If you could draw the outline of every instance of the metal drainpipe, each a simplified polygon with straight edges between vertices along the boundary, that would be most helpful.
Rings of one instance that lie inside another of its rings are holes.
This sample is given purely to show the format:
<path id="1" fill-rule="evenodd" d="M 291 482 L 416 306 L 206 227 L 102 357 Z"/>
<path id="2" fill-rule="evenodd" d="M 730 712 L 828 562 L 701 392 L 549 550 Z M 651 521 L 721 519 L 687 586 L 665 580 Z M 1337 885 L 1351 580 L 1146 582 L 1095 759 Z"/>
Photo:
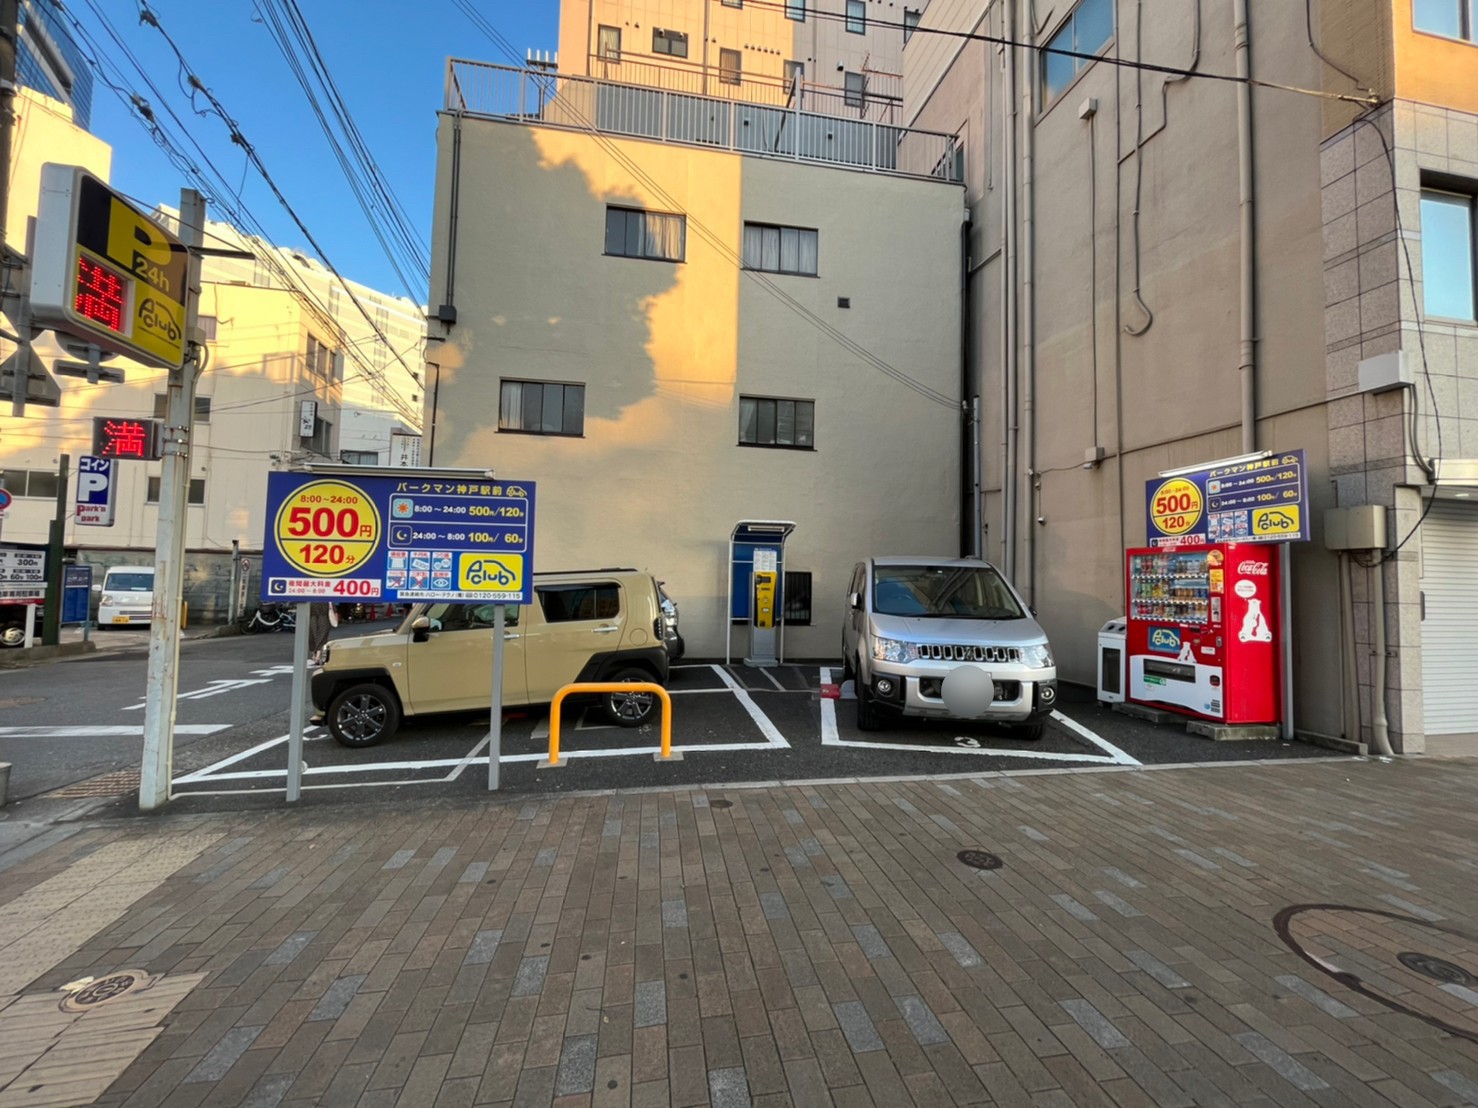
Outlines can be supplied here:
<path id="1" fill-rule="evenodd" d="M 1239 81 L 1237 89 L 1240 237 L 1240 346 L 1239 371 L 1241 386 L 1242 451 L 1247 454 L 1256 450 L 1256 278 L 1255 199 L 1252 90 L 1249 81 L 1251 72 L 1248 0 L 1233 0 L 1235 61 L 1235 71 Z"/>
<path id="2" fill-rule="evenodd" d="M 1006 139 L 1003 150 L 1003 214 L 1005 255 L 1002 270 L 1002 312 L 1004 317 L 1002 359 L 1003 467 L 1002 471 L 1003 565 L 1008 579 L 1015 581 L 1017 513 L 1017 436 L 1016 403 L 1017 370 L 1015 273 L 1017 254 L 1016 207 L 1017 171 L 1016 161 L 1017 111 L 1015 92 L 1017 80 L 1017 55 L 1015 49 L 1006 47 L 1007 70 L 1004 80 L 1007 87 L 1002 103 Z M 1014 41 L 1016 33 L 1016 3 L 1006 3 L 1006 41 Z"/>
<path id="3" fill-rule="evenodd" d="M 1024 591 L 1029 604 L 1035 607 L 1035 554 L 1037 474 L 1035 468 L 1035 359 L 1034 341 L 1035 319 L 1034 280 L 1035 249 L 1034 226 L 1034 114 L 1036 22 L 1032 0 L 1023 0 L 1026 4 L 1023 53 L 1024 67 L 1021 101 L 1024 118 L 1022 141 L 1022 332 L 1023 418 L 1025 435 L 1026 499 L 1024 572 L 1026 583 Z"/>
<path id="4" fill-rule="evenodd" d="M 1388 757 L 1395 755 L 1389 740 L 1386 700 L 1387 670 L 1385 617 L 1386 613 L 1386 593 L 1384 577 L 1384 563 L 1378 560 L 1373 569 L 1373 605 L 1371 614 L 1374 648 L 1374 655 L 1372 671 L 1373 685 L 1372 695 L 1373 709 L 1373 740 L 1378 754 Z M 1375 556 L 1379 559 L 1381 551 L 1374 551 Z"/>

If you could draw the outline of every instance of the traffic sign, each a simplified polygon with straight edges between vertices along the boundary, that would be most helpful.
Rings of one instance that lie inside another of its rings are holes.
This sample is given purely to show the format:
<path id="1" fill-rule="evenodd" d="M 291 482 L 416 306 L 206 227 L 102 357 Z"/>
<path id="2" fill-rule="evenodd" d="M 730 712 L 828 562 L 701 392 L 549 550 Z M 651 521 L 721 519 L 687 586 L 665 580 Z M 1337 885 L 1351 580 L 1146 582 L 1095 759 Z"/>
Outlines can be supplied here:
<path id="1" fill-rule="evenodd" d="M 178 369 L 183 364 L 187 337 L 184 333 L 188 252 L 181 240 L 80 166 L 44 164 L 36 231 L 30 308 L 36 321 L 109 351 L 158 367 Z"/>
<path id="2" fill-rule="evenodd" d="M 82 456 L 79 461 L 76 497 L 75 522 L 79 525 L 110 526 L 114 523 L 116 504 L 115 461 L 108 457 Z"/>
<path id="3" fill-rule="evenodd" d="M 275 602 L 321 600 L 432 601 L 477 601 L 496 604 L 532 603 L 535 485 L 531 482 L 427 476 L 352 476 L 274 473 L 268 477 L 267 528 L 263 550 L 262 599 Z"/>
<path id="4" fill-rule="evenodd" d="M 2 513 L 10 507 L 13 501 L 12 494 L 7 490 L 0 488 L 0 513 Z"/>

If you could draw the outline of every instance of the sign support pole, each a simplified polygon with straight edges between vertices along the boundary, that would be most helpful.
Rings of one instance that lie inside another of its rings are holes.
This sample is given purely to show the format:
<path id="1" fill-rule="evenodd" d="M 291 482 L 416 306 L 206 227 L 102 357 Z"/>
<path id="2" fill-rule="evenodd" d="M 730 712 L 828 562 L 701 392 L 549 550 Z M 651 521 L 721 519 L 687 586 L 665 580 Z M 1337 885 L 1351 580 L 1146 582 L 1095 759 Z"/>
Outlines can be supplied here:
<path id="1" fill-rule="evenodd" d="M 186 354 L 182 368 L 169 372 L 156 546 L 155 581 L 145 702 L 144 745 L 140 787 L 140 808 L 147 812 L 161 807 L 170 799 L 185 542 L 190 450 L 195 391 L 201 347 L 191 337 L 196 333 L 202 264 L 197 249 L 203 245 L 205 199 L 193 189 L 182 189 L 180 199 L 180 239 L 190 248 L 185 295 Z"/>
<path id="2" fill-rule="evenodd" d="M 42 642 L 46 647 L 59 645 L 62 612 L 64 540 L 70 456 L 64 453 L 59 457 L 58 486 L 54 518 L 49 522 L 46 574 L 46 596 L 43 620 Z"/>
<path id="3" fill-rule="evenodd" d="M 494 608 L 494 622 L 492 660 L 492 680 L 489 742 L 488 791 L 497 791 L 500 786 L 501 740 L 504 660 L 504 642 L 506 605 L 496 604 Z"/>
<path id="4" fill-rule="evenodd" d="M 1295 736 L 1295 723 L 1293 705 L 1293 648 L 1291 581 L 1291 542 L 1278 543 L 1280 596 L 1279 613 L 1280 635 L 1280 666 L 1281 738 L 1285 741 L 1291 741 Z"/>
<path id="5" fill-rule="evenodd" d="M 295 605 L 296 614 L 294 640 L 293 665 L 286 793 L 287 802 L 292 803 L 300 799 L 303 767 L 303 735 L 305 720 L 306 678 L 309 641 L 310 603 L 301 602 Z"/>

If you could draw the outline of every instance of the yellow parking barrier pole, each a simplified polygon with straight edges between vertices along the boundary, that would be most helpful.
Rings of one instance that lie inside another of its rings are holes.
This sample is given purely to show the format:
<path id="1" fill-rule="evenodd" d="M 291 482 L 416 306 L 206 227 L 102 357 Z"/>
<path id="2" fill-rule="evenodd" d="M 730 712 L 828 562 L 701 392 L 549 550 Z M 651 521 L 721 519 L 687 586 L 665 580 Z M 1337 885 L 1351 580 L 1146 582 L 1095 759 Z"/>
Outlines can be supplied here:
<path id="1" fill-rule="evenodd" d="M 653 758 L 661 762 L 682 760 L 682 755 L 673 753 L 671 747 L 671 697 L 662 686 L 652 682 L 589 682 L 569 684 L 557 690 L 550 707 L 550 740 L 547 760 L 538 763 L 539 768 L 553 768 L 563 766 L 568 760 L 560 758 L 561 706 L 567 695 L 597 693 L 652 693 L 659 697 L 663 705 L 661 727 L 661 749 Z"/>

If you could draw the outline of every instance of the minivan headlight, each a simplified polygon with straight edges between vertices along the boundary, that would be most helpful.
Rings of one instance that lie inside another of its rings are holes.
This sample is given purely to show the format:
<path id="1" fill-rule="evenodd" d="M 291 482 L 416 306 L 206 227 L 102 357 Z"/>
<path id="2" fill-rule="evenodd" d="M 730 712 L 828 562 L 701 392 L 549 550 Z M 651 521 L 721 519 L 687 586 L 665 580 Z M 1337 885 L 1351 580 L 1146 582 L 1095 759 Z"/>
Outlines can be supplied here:
<path id="1" fill-rule="evenodd" d="M 875 638 L 873 646 L 873 660 L 894 663 L 908 663 L 918 659 L 918 650 L 916 644 L 884 638 Z"/>
<path id="2" fill-rule="evenodd" d="M 1025 646 L 1022 650 L 1022 659 L 1024 664 L 1032 668 L 1049 668 L 1055 665 L 1053 655 L 1049 644 L 1044 642 Z"/>

